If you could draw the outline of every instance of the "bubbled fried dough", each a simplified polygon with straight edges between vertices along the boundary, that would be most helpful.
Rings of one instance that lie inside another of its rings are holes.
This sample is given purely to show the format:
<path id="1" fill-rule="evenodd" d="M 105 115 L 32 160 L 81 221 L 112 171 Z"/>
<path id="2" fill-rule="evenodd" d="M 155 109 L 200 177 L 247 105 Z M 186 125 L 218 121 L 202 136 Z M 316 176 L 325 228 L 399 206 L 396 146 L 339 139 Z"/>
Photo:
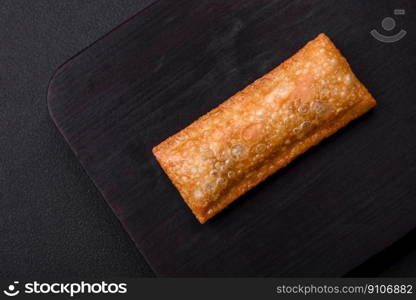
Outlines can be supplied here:
<path id="1" fill-rule="evenodd" d="M 160 164 L 198 220 L 204 223 L 241 195 L 287 164 L 309 148 L 367 111 L 377 103 L 352 72 L 346 60 L 325 34 L 321 34 L 308 43 L 292 57 L 230 98 L 226 101 L 190 125 L 153 148 L 153 152 Z"/>

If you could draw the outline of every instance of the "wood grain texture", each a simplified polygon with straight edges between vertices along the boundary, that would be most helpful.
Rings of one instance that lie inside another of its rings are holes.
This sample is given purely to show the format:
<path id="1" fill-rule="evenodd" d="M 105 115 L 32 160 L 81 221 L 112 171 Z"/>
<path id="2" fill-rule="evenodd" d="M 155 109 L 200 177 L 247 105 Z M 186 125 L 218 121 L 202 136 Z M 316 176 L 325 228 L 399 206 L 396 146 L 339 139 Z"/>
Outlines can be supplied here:
<path id="1" fill-rule="evenodd" d="M 86 170 L 152 267 L 159 275 L 190 276 L 195 275 L 218 276 L 320 276 L 341 275 L 393 242 L 416 225 L 415 156 L 416 113 L 414 77 L 415 54 L 415 19 L 407 18 L 398 26 L 409 26 L 408 36 L 396 44 L 382 44 L 371 37 L 369 31 L 380 24 L 382 17 L 392 13 L 377 1 L 353 4 L 345 0 L 333 5 L 331 1 L 195 1 L 157 2 L 69 61 L 57 71 L 51 82 L 48 93 L 49 108 L 53 119 Z M 347 58 L 353 70 L 380 103 L 376 109 L 311 150 L 279 173 L 272 176 L 204 226 L 196 221 L 151 154 L 152 147 L 184 127 L 287 58 L 319 32 L 327 32 Z M 411 16 L 410 1 L 398 1 L 406 7 Z"/>

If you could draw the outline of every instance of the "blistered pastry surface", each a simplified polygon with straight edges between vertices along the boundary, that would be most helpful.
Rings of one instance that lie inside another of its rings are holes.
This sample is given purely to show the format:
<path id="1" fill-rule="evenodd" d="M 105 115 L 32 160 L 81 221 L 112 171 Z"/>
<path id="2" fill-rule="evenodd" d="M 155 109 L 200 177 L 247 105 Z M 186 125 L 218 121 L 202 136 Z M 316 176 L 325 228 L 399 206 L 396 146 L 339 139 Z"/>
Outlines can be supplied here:
<path id="1" fill-rule="evenodd" d="M 163 168 L 199 221 L 203 223 L 227 206 L 231 202 L 302 153 L 375 105 L 375 101 L 352 72 L 346 60 L 326 36 L 321 34 L 289 59 L 181 131 L 167 139 L 153 149 L 153 153 Z"/>

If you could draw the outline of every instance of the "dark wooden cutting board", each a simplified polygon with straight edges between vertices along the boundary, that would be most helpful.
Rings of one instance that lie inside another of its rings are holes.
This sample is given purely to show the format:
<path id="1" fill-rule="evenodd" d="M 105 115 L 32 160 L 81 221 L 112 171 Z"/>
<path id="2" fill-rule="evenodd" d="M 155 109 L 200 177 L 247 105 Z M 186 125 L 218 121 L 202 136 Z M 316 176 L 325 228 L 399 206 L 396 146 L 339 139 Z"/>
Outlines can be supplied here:
<path id="1" fill-rule="evenodd" d="M 48 103 L 52 118 L 85 169 L 151 266 L 158 275 L 171 276 L 336 276 L 344 274 L 415 227 L 416 203 L 416 100 L 415 70 L 416 60 L 416 10 L 412 1 L 374 1 L 284 1 L 190 0 L 186 1 L 159 1 L 126 22 L 60 67 L 51 81 L 48 93 Z M 289 57 L 320 32 L 326 32 L 348 59 L 354 71 L 378 101 L 378 105 L 374 110 L 335 134 L 245 195 L 205 225 L 199 224 L 159 166 L 151 153 L 152 147 L 184 127 Z M 388 16 L 395 17 L 397 24 L 391 35 L 402 28 L 408 31 L 407 36 L 396 43 L 384 44 L 372 38 L 369 32 L 374 28 L 387 35 L 381 27 L 381 20 Z M 406 15 L 393 16 L 394 8 L 406 9 Z"/>

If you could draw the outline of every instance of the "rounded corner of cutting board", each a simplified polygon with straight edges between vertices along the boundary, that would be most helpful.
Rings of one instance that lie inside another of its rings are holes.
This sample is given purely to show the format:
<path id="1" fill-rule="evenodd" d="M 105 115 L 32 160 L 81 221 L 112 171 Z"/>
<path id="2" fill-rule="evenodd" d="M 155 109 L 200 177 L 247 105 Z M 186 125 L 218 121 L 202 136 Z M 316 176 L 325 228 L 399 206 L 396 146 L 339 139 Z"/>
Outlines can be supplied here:
<path id="1" fill-rule="evenodd" d="M 65 62 L 65 63 L 56 69 L 53 74 L 49 82 L 47 90 L 47 106 L 49 114 L 55 125 L 59 127 L 58 123 L 59 117 L 58 119 L 57 114 L 59 106 L 59 98 L 60 100 L 59 93 L 58 84 L 57 82 L 59 77 L 61 76 L 63 69 L 69 62 Z"/>

